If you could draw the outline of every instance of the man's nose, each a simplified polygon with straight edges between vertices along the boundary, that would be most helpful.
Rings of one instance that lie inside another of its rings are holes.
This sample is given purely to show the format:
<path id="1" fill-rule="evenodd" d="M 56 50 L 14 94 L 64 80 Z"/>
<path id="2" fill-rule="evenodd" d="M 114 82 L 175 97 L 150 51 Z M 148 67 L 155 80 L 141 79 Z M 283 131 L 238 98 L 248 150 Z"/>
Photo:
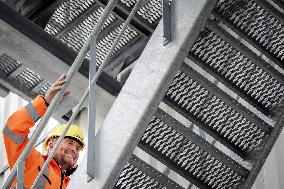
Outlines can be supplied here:
<path id="1" fill-rule="evenodd" d="M 72 145 L 71 148 L 72 152 L 75 154 L 79 153 L 78 152 L 77 146 L 76 145 Z"/>
<path id="2" fill-rule="evenodd" d="M 75 145 L 71 145 L 70 148 L 73 152 L 76 152 L 76 146 Z"/>

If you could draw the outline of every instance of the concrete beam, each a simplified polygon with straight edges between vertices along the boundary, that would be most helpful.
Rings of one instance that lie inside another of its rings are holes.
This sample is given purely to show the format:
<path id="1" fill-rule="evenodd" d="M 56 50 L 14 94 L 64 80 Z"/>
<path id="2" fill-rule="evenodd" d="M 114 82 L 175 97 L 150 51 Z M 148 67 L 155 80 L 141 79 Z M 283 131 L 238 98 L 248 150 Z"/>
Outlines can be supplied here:
<path id="1" fill-rule="evenodd" d="M 77 52 L 72 49 L 53 37 L 30 21 L 29 20 L 5 5 L 4 3 L 0 1 L 0 20 L 6 23 L 11 27 L 15 29 L 24 36 L 27 38 L 24 40 L 29 40 L 34 43 L 41 47 L 42 51 L 46 51 L 56 58 L 61 60 L 65 64 L 70 67 L 77 56 Z M 103 71 L 100 77 L 97 82 L 98 85 L 110 93 L 115 96 L 120 92 L 121 86 L 116 80 L 104 72 Z M 78 71 L 79 73 L 88 78 L 89 71 L 89 62 L 86 58 L 82 64 Z M 49 64 L 48 66 L 50 67 L 53 65 Z M 1 37 L 1 31 L 0 33 L 0 39 Z M 23 48 L 22 46 L 18 48 Z"/>
<path id="2" fill-rule="evenodd" d="M 69 66 L 46 50 L 31 40 L 2 20 L 0 20 L 0 54 L 4 53 L 20 62 L 24 67 L 29 68 L 42 77 L 52 83 L 64 73 L 67 73 Z M 65 100 L 64 101 L 64 106 L 59 107 L 54 115 L 58 119 L 64 115 L 74 107 L 77 103 L 83 94 L 88 85 L 88 79 L 79 73 L 76 73 L 69 86 L 68 89 L 71 93 L 71 97 Z M 22 93 L 16 93 L 20 95 Z"/>
<path id="3" fill-rule="evenodd" d="M 64 63 L 63 61 L 56 57 L 45 49 L 44 49 L 36 43 L 12 27 L 2 20 L 0 20 L 0 52 L 1 54 L 5 53 L 18 61 L 22 64 L 34 71 L 35 73 L 48 80 L 52 83 L 58 78 L 59 78 L 61 74 L 65 73 L 69 70 L 69 66 Z M 71 92 L 74 99 L 79 100 L 83 94 L 88 85 L 88 79 L 82 75 L 77 72 L 68 87 Z"/>
<path id="4" fill-rule="evenodd" d="M 181 0 L 173 2 L 172 17 L 172 42 L 163 47 L 163 25 L 160 23 L 138 61 L 106 118 L 102 127 L 95 138 L 96 142 L 95 150 L 96 158 L 95 164 L 96 170 L 96 177 L 88 183 L 86 181 L 85 167 L 86 159 L 83 160 L 83 164 L 75 174 L 69 188 L 73 188 L 83 184 L 85 189 L 93 188 L 106 189 L 114 187 L 125 164 L 130 157 L 134 149 L 138 143 L 152 116 L 155 112 L 177 71 L 184 60 L 200 30 L 204 27 L 205 21 L 210 14 L 214 6 L 216 1 L 202 0 Z"/>
<path id="5" fill-rule="evenodd" d="M 9 94 L 9 89 L 8 89 L 2 85 L 0 83 L 0 96 L 4 98 Z"/>
<path id="6" fill-rule="evenodd" d="M 0 19 L 0 54 L 6 53 L 8 55 L 20 62 L 22 65 L 21 67 L 29 68 L 39 75 L 45 79 L 44 82 L 52 83 L 63 73 L 67 73 L 70 67 L 64 61 L 53 54 L 26 36 L 16 29 Z M 88 86 L 88 78 L 81 73 L 77 72 L 71 82 L 68 88 L 71 93 L 70 97 L 62 101 L 61 105 L 54 111 L 53 117 L 62 122 L 63 121 L 62 116 L 71 110 L 75 106 L 82 96 L 84 91 Z M 15 86 L 11 79 L 0 78 L 0 84 L 12 92 L 19 95 L 25 99 L 29 101 L 33 98 L 30 92 Z M 98 86 L 99 90 L 105 92 L 102 92 L 106 95 L 101 95 L 101 97 L 108 95 L 113 96 L 102 88 Z M 102 79 L 97 82 L 101 83 Z"/>

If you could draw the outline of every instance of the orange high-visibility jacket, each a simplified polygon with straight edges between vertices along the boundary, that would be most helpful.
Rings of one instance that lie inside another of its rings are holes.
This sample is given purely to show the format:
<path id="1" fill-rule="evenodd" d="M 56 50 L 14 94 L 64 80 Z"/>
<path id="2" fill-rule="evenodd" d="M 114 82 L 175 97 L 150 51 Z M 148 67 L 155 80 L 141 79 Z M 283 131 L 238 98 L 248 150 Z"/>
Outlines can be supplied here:
<path id="1" fill-rule="evenodd" d="M 29 130 L 44 114 L 47 108 L 46 104 L 42 96 L 37 96 L 31 103 L 24 107 L 19 109 L 10 116 L 3 130 L 3 135 L 7 156 L 8 162 L 10 169 L 11 169 L 17 160 L 23 150 L 27 144 L 29 140 L 28 138 Z M 70 180 L 69 176 L 76 170 L 70 170 L 63 172 L 58 165 L 54 159 L 50 163 L 48 167 L 44 172 L 35 188 L 42 189 L 62 189 L 66 188 Z M 47 157 L 43 155 L 34 148 L 33 147 L 25 162 L 24 175 L 24 184 L 25 188 L 30 188 L 42 167 Z M 16 183 L 15 180 L 11 188 L 15 188 Z"/>

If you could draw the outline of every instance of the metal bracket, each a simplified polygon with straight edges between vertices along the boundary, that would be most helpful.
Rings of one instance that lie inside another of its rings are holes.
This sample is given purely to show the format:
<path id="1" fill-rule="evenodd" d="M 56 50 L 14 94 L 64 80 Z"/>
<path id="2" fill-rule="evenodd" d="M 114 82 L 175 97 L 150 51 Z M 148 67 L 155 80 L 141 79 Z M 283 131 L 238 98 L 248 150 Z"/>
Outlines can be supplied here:
<path id="1" fill-rule="evenodd" d="M 163 36 L 163 44 L 164 46 L 168 44 L 170 42 L 171 42 L 171 11 L 172 0 L 163 0 L 163 33 L 164 31 Z"/>

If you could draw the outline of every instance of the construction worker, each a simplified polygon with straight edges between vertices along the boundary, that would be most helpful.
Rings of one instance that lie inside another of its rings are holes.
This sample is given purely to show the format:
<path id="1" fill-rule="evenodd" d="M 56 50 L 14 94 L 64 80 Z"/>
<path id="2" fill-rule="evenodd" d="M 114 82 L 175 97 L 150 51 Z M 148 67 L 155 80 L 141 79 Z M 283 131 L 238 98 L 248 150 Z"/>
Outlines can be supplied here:
<path id="1" fill-rule="evenodd" d="M 13 113 L 9 118 L 3 130 L 3 135 L 6 151 L 9 167 L 11 169 L 27 144 L 29 140 L 28 138 L 29 130 L 44 114 L 48 106 L 55 95 L 62 87 L 65 82 L 66 75 L 62 75 L 53 85 L 44 96 L 38 96 L 29 104 Z M 39 180 L 35 188 L 44 189 L 61 189 L 66 188 L 70 180 L 70 175 L 77 169 L 77 161 L 79 157 L 79 152 L 85 147 L 83 134 L 79 127 L 75 125 L 71 125 L 60 146 L 56 152 L 53 159 L 48 166 L 48 169 L 44 170 L 44 173 Z M 58 138 L 66 126 L 64 124 L 58 126 L 49 134 L 44 143 L 44 147 L 47 152 L 47 155 L 43 155 L 34 148 L 33 147 L 25 162 L 24 173 L 24 187 L 29 188 L 31 187 L 49 154 L 54 147 Z M 11 188 L 16 188 L 16 182 L 15 180 Z M 68 95 L 70 93 L 65 91 L 64 96 Z"/>

